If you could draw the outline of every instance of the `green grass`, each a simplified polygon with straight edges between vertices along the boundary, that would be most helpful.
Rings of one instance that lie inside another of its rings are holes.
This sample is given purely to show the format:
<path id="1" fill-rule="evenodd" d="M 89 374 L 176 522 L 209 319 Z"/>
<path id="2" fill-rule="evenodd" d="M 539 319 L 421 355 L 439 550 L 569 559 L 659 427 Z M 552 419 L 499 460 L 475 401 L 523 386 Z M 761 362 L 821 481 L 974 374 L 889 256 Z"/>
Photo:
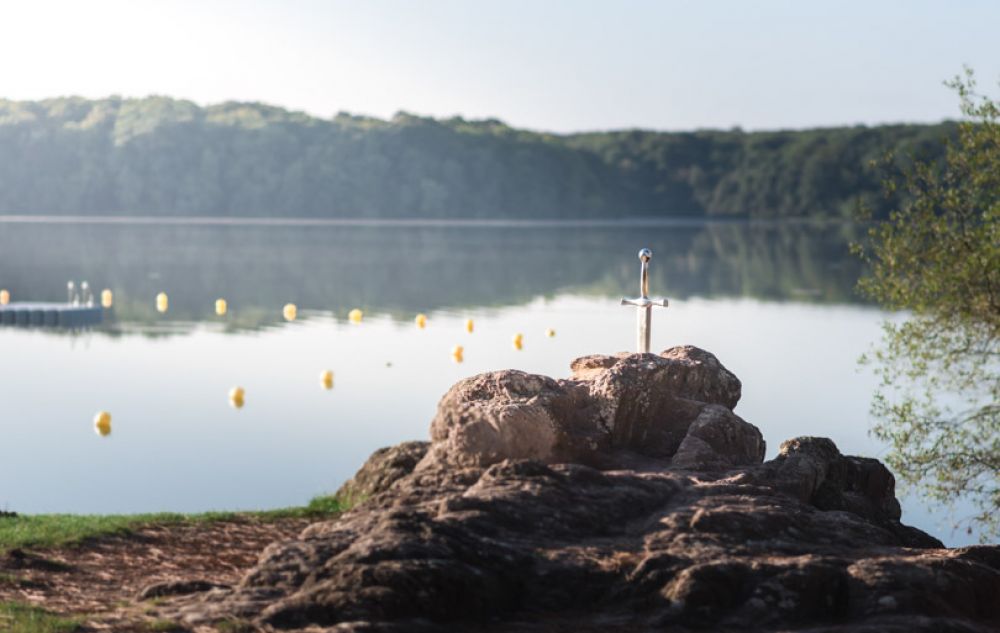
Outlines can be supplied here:
<path id="1" fill-rule="evenodd" d="M 0 629 L 6 633 L 70 633 L 79 629 L 80 620 L 58 616 L 36 607 L 15 603 L 0 603 Z"/>
<path id="2" fill-rule="evenodd" d="M 13 602 L 0 602 L 0 630 L 4 633 L 73 633 L 94 630 L 83 625 L 84 620 L 80 618 L 63 616 L 49 612 L 35 606 Z M 129 629 L 135 633 L 175 633 L 189 630 L 177 623 L 165 620 L 152 620 L 131 625 Z"/>
<path id="3" fill-rule="evenodd" d="M 89 515 L 55 514 L 0 516 L 0 553 L 15 548 L 47 548 L 75 544 L 87 539 L 100 536 L 125 535 L 146 526 L 171 524 L 226 521 L 250 518 L 266 521 L 290 518 L 324 518 L 334 516 L 347 509 L 346 505 L 334 497 L 316 497 L 306 506 L 254 512 L 212 512 L 196 514 L 163 513 L 126 515 Z"/>
<path id="4" fill-rule="evenodd" d="M 263 521 L 272 521 L 290 518 L 331 518 L 347 510 L 350 504 L 332 496 L 315 497 L 307 506 L 252 512 L 213 512 L 194 514 L 164 513 L 125 515 L 83 515 L 61 514 L 35 515 L 0 515 L 0 553 L 15 548 L 49 548 L 76 544 L 90 538 L 114 535 L 126 535 L 145 526 L 253 519 Z M 53 614 L 34 606 L 9 602 L 0 602 L 0 630 L 4 633 L 71 633 L 82 630 L 82 620 Z M 157 621 L 147 622 L 141 630 L 144 633 L 166 633 L 185 630 L 170 621 Z M 245 624 L 237 622 L 226 622 L 219 630 L 236 633 L 249 630 Z M 19 585 L 23 581 L 15 575 L 0 572 L 0 585 Z"/>

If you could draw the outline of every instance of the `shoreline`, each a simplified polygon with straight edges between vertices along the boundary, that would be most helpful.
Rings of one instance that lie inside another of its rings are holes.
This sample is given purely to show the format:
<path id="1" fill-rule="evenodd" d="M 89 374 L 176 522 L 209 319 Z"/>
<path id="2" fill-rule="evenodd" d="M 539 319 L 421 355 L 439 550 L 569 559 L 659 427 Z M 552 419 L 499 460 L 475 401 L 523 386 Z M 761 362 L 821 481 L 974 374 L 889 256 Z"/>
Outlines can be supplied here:
<path id="1" fill-rule="evenodd" d="M 782 226 L 788 225 L 821 226 L 860 225 L 864 223 L 848 219 L 796 217 L 783 218 L 711 217 L 680 217 L 658 218 L 629 217 L 616 219 L 580 218 L 576 219 L 456 218 L 297 218 L 202 216 L 33 215 L 19 214 L 0 215 L 0 224 L 106 225 L 147 226 L 324 227 L 401 228 L 610 228 L 697 227 L 711 225 Z"/>

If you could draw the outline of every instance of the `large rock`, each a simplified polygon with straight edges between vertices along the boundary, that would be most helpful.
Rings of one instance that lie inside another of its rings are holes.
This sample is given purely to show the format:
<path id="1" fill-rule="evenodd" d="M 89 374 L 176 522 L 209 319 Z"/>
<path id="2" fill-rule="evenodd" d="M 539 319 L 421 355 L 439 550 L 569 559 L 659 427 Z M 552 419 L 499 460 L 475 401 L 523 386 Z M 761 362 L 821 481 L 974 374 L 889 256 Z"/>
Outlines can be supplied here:
<path id="1" fill-rule="evenodd" d="M 695 420 L 701 420 L 700 435 L 721 437 L 722 430 L 707 428 L 722 423 L 728 433 L 758 438 L 759 449 L 744 455 L 711 441 L 703 447 L 708 451 L 721 448 L 726 454 L 714 460 L 703 450 L 698 464 L 737 465 L 762 461 L 764 443 L 758 429 L 734 415 L 722 416 L 718 409 L 729 411 L 739 402 L 741 382 L 710 353 L 691 346 L 671 348 L 661 354 L 626 354 L 582 357 L 571 363 L 572 379 L 559 380 L 512 370 L 485 373 L 460 381 L 443 396 L 431 426 L 432 447 L 425 464 L 449 463 L 455 466 L 487 466 L 505 459 L 532 459 L 547 463 L 578 463 L 604 467 L 636 464 L 636 458 L 668 459 L 676 453 Z"/>
<path id="2" fill-rule="evenodd" d="M 339 519 L 311 525 L 295 540 L 271 544 L 239 586 L 171 600 L 157 614 L 196 625 L 244 621 L 250 631 L 421 631 L 654 631 L 983 632 L 1000 630 L 1000 547 L 945 549 L 930 536 L 901 524 L 892 475 L 876 460 L 844 456 L 829 439 L 804 437 L 786 441 L 775 459 L 761 464 L 765 446 L 758 430 L 731 411 L 739 396 L 739 382 L 710 355 L 694 348 L 676 348 L 664 354 L 588 357 L 574 362 L 574 379 L 561 381 L 515 372 L 494 372 L 462 381 L 444 397 L 433 425 L 431 450 L 416 464 L 425 446 L 409 445 L 375 454 L 349 485 L 368 499 Z"/>
<path id="3" fill-rule="evenodd" d="M 593 455 L 607 448 L 607 435 L 591 423 L 594 417 L 586 410 L 589 405 L 586 390 L 572 383 L 512 370 L 483 374 L 462 380 L 448 391 L 439 404 L 437 414 L 431 425 L 432 449 L 424 461 L 428 464 L 449 463 L 456 466 L 485 466 L 510 458 L 534 459 L 545 462 L 590 461 Z"/>

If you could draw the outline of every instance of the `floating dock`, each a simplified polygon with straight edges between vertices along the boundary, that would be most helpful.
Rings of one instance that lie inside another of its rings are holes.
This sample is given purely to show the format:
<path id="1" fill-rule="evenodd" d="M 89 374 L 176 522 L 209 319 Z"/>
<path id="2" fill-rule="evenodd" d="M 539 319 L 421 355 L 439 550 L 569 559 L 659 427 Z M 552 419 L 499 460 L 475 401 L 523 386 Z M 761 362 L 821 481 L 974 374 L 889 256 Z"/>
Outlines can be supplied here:
<path id="1" fill-rule="evenodd" d="M 66 303 L 44 302 L 13 302 L 6 305 L 0 305 L 0 325 L 76 328 L 86 327 L 99 324 L 103 321 L 104 309 L 100 306 L 75 305 Z"/>

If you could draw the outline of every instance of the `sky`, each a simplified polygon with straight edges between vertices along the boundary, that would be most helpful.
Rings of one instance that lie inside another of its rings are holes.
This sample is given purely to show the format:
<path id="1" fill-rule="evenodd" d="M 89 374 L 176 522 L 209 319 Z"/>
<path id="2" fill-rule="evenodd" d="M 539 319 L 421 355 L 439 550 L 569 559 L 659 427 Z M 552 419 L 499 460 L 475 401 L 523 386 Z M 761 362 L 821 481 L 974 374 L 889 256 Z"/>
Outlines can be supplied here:
<path id="1" fill-rule="evenodd" d="M 0 97 L 22 101 L 75 94 L 86 97 L 166 95 L 206 104 L 228 101 L 260 101 L 327 118 L 341 111 L 387 118 L 399 110 L 438 117 L 497 118 L 518 127 L 559 132 L 629 128 L 672 130 L 742 127 L 747 130 L 903 122 L 930 122 L 958 116 L 957 97 L 941 83 L 961 72 L 964 64 L 976 70 L 982 90 L 996 96 L 1000 72 L 1000 2 L 980 0 L 755 1 L 587 0 L 355 0 L 160 0 L 0 0 Z"/>

